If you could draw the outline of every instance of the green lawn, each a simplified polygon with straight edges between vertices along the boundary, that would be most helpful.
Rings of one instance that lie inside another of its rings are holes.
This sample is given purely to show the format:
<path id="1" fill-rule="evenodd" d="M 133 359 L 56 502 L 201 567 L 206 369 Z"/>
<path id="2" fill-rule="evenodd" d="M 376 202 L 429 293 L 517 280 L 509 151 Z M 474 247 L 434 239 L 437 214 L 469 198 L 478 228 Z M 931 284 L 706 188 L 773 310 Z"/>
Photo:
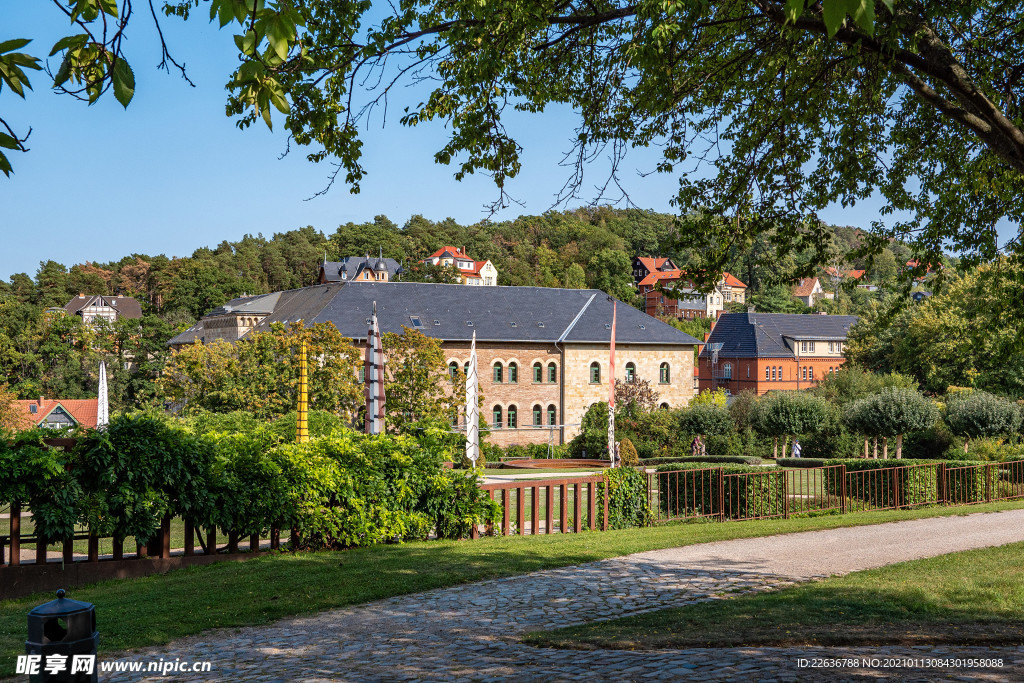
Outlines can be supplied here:
<path id="1" fill-rule="evenodd" d="M 625 649 L 756 646 L 829 645 L 859 646 L 901 644 L 1024 645 L 1024 542 L 911 561 L 769 592 L 667 609 L 619 619 L 527 635 L 526 641 L 536 645 L 574 648 Z"/>
<path id="2" fill-rule="evenodd" d="M 176 571 L 165 575 L 106 582 L 69 591 L 69 597 L 96 604 L 102 652 L 158 644 L 210 628 L 263 624 L 280 618 L 463 583 L 588 562 L 643 551 L 729 539 L 881 523 L 891 521 L 1023 508 L 1024 502 L 1017 501 L 958 508 L 934 508 L 745 522 L 672 524 L 641 529 L 529 537 L 498 537 L 469 541 L 434 541 L 372 547 L 340 552 L 265 555 L 245 562 L 228 562 Z M 39 594 L 26 598 L 0 602 L 0 676 L 13 673 L 14 655 L 24 651 L 26 612 L 52 596 Z"/>

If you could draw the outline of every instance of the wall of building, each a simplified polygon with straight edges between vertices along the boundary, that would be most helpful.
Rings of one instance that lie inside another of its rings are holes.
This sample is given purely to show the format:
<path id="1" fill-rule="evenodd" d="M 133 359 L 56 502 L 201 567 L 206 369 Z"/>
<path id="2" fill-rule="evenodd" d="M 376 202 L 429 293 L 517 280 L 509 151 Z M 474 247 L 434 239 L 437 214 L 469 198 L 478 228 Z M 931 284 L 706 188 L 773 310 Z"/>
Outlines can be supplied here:
<path id="1" fill-rule="evenodd" d="M 561 412 L 561 355 L 552 344 L 505 344 L 482 342 L 477 344 L 479 388 L 483 398 L 480 414 L 491 424 L 494 406 L 502 408 L 503 429 L 492 429 L 486 441 L 500 446 L 535 443 L 562 443 L 559 430 L 552 431 L 547 425 L 547 408 L 554 404 L 559 424 Z M 470 344 L 466 342 L 443 342 L 446 365 L 454 360 L 462 369 L 469 358 Z M 535 405 L 541 405 L 544 427 L 539 429 L 533 426 L 533 409 Z M 518 420 L 516 429 L 508 428 L 508 409 L 516 406 Z M 533 366 L 536 361 L 542 363 L 542 382 L 533 383 Z M 516 383 L 509 382 L 508 367 L 511 362 L 518 364 L 518 378 Z M 494 382 L 493 367 L 496 362 L 501 362 L 503 367 L 502 383 Z M 554 383 L 548 382 L 548 364 L 556 363 L 557 377 Z"/>
<path id="2" fill-rule="evenodd" d="M 794 358 L 720 358 L 718 366 L 719 375 L 723 374 L 725 363 L 732 363 L 732 379 L 728 380 L 721 378 L 712 383 L 712 370 L 709 358 L 701 358 L 699 365 L 699 391 L 709 390 L 713 387 L 727 389 L 734 395 L 744 390 L 752 390 L 760 395 L 770 391 L 789 390 L 801 390 L 811 388 L 830 373 L 839 369 L 846 360 L 840 357 L 806 357 L 798 360 Z M 777 368 L 775 376 L 783 379 L 765 380 L 766 368 L 771 378 L 771 368 Z M 805 368 L 809 373 L 813 369 L 813 380 L 804 378 Z"/>
<path id="3" fill-rule="evenodd" d="M 624 380 L 626 364 L 632 362 L 636 364 L 637 378 L 649 380 L 659 396 L 659 403 L 667 403 L 671 408 L 685 407 L 693 396 L 693 347 L 677 345 L 638 345 L 616 344 L 616 378 Z M 571 440 L 579 431 L 579 425 L 587 409 L 594 403 L 609 400 L 609 352 L 607 346 L 581 344 L 577 345 L 565 344 L 565 388 L 563 420 L 566 425 L 565 440 Z M 664 361 L 670 364 L 670 382 L 664 385 L 659 382 L 660 366 Z M 590 365 L 596 361 L 601 367 L 600 383 L 590 383 Z"/>

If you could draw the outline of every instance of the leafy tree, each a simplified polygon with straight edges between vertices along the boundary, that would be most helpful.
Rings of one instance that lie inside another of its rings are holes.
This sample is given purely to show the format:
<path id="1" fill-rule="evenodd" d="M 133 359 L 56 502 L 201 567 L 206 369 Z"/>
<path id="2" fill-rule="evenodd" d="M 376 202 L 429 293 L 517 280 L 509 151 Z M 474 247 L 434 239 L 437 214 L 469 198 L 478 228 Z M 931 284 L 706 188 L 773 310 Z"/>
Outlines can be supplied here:
<path id="1" fill-rule="evenodd" d="M 704 390 L 690 400 L 689 406 L 708 405 L 712 405 L 719 408 L 726 409 L 728 402 L 728 396 L 724 389 L 720 388 L 716 390 Z"/>
<path id="2" fill-rule="evenodd" d="M 730 434 L 734 429 L 734 423 L 731 415 L 725 407 L 714 403 L 702 403 L 692 404 L 686 408 L 678 412 L 678 428 L 681 433 L 690 435 L 713 436 Z"/>
<path id="3" fill-rule="evenodd" d="M 816 431 L 822 426 L 827 418 L 827 404 L 823 399 L 806 392 L 792 392 L 786 391 L 769 393 L 759 398 L 753 412 L 752 421 L 755 431 L 763 435 L 773 437 L 773 456 L 778 458 L 778 439 Z M 785 441 L 783 445 L 784 451 L 786 446 Z"/>
<path id="4" fill-rule="evenodd" d="M 1018 430 L 1021 422 L 1021 410 L 1012 402 L 982 391 L 971 391 L 956 393 L 948 399 L 946 420 L 953 434 L 965 437 L 964 452 L 968 452 L 969 442 L 973 439 L 1011 434 Z"/>
<path id="5" fill-rule="evenodd" d="M 17 395 L 10 391 L 5 384 L 0 383 L 0 431 L 5 430 L 13 431 L 21 426 L 21 415 L 15 402 L 17 399 Z"/>
<path id="6" fill-rule="evenodd" d="M 849 413 L 851 424 L 864 433 L 883 437 L 883 458 L 888 459 L 888 437 L 895 436 L 897 440 L 896 458 L 901 460 L 903 436 L 908 432 L 925 430 L 934 424 L 937 414 L 937 408 L 933 402 L 912 389 L 890 387 L 855 403 L 856 408 Z"/>
<path id="7" fill-rule="evenodd" d="M 385 358 L 387 415 L 387 423 L 401 431 L 428 423 L 450 425 L 465 401 L 464 376 L 457 373 L 454 379 L 449 375 L 440 341 L 411 328 L 403 327 L 403 334 L 385 333 L 381 339 Z"/>
<path id="8" fill-rule="evenodd" d="M 648 379 L 635 378 L 630 382 L 615 379 L 615 400 L 617 409 L 625 412 L 636 413 L 642 411 L 650 411 L 657 408 L 659 396 Z"/>
<path id="9" fill-rule="evenodd" d="M 950 275 L 947 287 L 940 293 L 909 306 L 899 297 L 894 296 L 865 312 L 858 323 L 851 328 L 846 349 L 847 358 L 874 372 L 896 372 L 914 377 L 926 392 L 941 394 L 950 386 L 972 387 L 1014 396 L 1024 396 L 1024 355 L 1019 352 L 1020 339 L 1024 339 L 1022 318 L 1013 314 L 1015 304 L 1008 300 L 1020 291 L 1016 282 L 1024 273 L 1024 269 L 1004 258 L 958 275 Z"/>
<path id="10" fill-rule="evenodd" d="M 586 276 L 583 267 L 577 263 L 572 263 L 566 270 L 562 287 L 569 289 L 582 289 L 586 288 Z"/>
<path id="11" fill-rule="evenodd" d="M 828 374 L 810 391 L 816 395 L 820 396 L 830 402 L 841 406 L 876 393 L 888 387 L 916 390 L 919 385 L 914 378 L 896 373 L 872 373 L 853 363 L 845 363 L 837 372 Z"/>

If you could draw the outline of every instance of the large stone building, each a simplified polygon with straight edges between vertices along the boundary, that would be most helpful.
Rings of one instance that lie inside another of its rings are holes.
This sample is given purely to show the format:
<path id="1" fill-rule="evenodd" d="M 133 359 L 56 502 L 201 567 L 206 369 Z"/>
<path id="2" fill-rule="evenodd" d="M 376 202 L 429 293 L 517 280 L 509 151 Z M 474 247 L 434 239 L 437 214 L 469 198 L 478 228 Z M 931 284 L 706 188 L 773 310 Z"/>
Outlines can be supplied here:
<path id="1" fill-rule="evenodd" d="M 274 311 L 280 292 L 269 294 L 236 298 L 216 308 L 186 330 L 172 338 L 167 344 L 174 350 L 196 342 L 207 343 L 219 340 L 234 342 L 241 338 Z"/>
<path id="2" fill-rule="evenodd" d="M 811 314 L 780 314 L 748 312 L 722 315 L 714 325 L 699 356 L 699 387 L 701 391 L 722 388 L 732 395 L 747 389 L 762 394 L 775 390 L 799 390 L 813 387 L 828 374 L 836 372 L 845 361 L 843 353 L 849 329 L 859 319 L 854 316 Z"/>
<path id="3" fill-rule="evenodd" d="M 483 398 L 482 414 L 492 425 L 490 441 L 502 445 L 517 443 L 564 443 L 576 434 L 585 411 L 596 402 L 607 400 L 609 391 L 609 347 L 613 305 L 606 294 L 597 290 L 576 290 L 530 287 L 473 287 L 427 283 L 354 282 L 322 285 L 276 293 L 273 308 L 253 329 L 262 330 L 274 322 L 331 323 L 358 345 L 364 344 L 371 310 L 376 302 L 381 331 L 401 333 L 404 326 L 441 340 L 450 372 L 463 367 L 468 360 L 471 339 L 476 332 L 480 387 Z M 617 306 L 615 378 L 622 380 L 633 377 L 650 381 L 663 407 L 684 407 L 693 396 L 693 359 L 698 340 L 621 302 Z M 189 343 L 181 334 L 172 343 Z M 191 341 L 203 340 L 193 333 Z"/>

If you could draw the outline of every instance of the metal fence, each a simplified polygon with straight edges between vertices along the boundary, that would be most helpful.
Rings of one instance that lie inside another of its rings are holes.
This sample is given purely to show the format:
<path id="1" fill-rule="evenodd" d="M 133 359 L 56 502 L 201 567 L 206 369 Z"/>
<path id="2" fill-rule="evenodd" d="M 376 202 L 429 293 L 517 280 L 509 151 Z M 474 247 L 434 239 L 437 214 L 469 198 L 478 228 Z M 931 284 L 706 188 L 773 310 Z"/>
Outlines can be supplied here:
<path id="1" fill-rule="evenodd" d="M 657 521 L 683 520 L 701 518 L 724 520 L 764 519 L 825 512 L 841 513 L 909 508 L 926 505 L 944 505 L 955 506 L 1024 498 L 1024 461 L 948 467 L 945 463 L 906 464 L 860 469 L 838 465 L 815 468 L 783 468 L 747 473 L 727 473 L 724 468 L 685 469 L 655 472 L 649 476 L 649 503 Z"/>
<path id="2" fill-rule="evenodd" d="M 606 486 L 597 486 L 605 481 L 602 475 L 551 479 L 525 480 L 485 484 L 479 487 L 502 507 L 500 534 L 505 535 L 528 535 L 579 532 L 585 528 L 595 530 L 598 526 L 598 501 L 601 506 L 600 525 L 602 530 L 608 530 L 608 492 Z M 495 532 L 492 524 L 485 527 L 485 534 L 492 536 Z M 474 538 L 478 537 L 479 531 L 474 528 L 471 533 Z"/>

